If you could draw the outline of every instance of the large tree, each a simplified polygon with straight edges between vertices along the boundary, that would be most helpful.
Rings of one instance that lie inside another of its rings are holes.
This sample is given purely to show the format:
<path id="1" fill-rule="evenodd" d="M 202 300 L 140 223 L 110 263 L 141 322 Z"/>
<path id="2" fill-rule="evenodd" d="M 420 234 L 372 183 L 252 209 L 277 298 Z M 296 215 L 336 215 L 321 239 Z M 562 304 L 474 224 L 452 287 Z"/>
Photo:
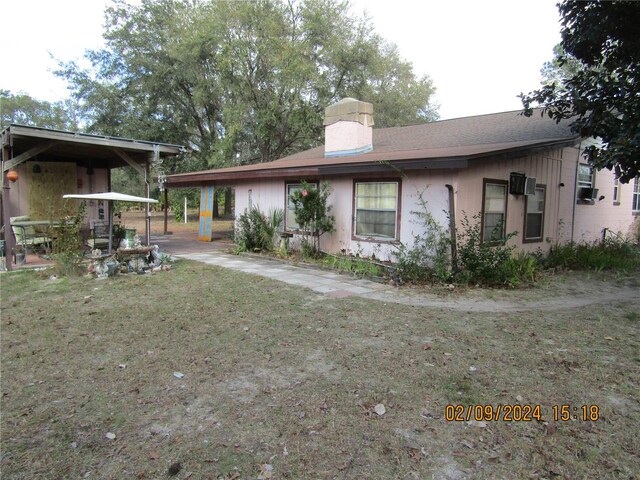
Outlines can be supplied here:
<path id="1" fill-rule="evenodd" d="M 119 0 L 106 11 L 105 49 L 87 52 L 93 67 L 85 71 L 74 63 L 64 64 L 58 73 L 69 81 L 76 98 L 84 105 L 90 131 L 141 138 L 153 138 L 193 146 L 195 160 L 183 170 L 270 160 L 319 144 L 322 139 L 323 108 L 347 95 L 374 103 L 376 125 L 386 126 L 434 120 L 438 115 L 430 102 L 434 89 L 429 77 L 416 77 L 410 63 L 401 59 L 395 47 L 385 42 L 372 30 L 369 19 L 351 16 L 347 2 L 335 0 L 254 0 L 250 1 L 218 0 L 142 0 L 141 4 L 131 5 Z"/>
<path id="2" fill-rule="evenodd" d="M 526 115 L 532 115 L 534 106 L 539 105 L 543 107 L 543 113 L 559 121 L 565 118 L 572 118 L 574 131 L 585 137 L 598 137 L 602 144 L 588 147 L 586 153 L 588 160 L 598 168 L 614 169 L 623 182 L 627 182 L 640 173 L 640 36 L 637 29 L 640 24 L 640 1 L 591 1 L 565 0 L 559 4 L 562 42 L 553 64 L 548 65 L 546 83 L 538 90 L 522 96 Z"/>

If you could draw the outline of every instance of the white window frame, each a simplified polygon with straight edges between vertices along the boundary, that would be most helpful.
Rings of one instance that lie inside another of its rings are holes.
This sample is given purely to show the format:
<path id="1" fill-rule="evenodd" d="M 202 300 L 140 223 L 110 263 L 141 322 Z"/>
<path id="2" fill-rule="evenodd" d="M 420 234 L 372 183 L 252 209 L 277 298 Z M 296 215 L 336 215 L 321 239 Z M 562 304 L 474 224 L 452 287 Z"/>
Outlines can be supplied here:
<path id="1" fill-rule="evenodd" d="M 543 240 L 544 234 L 544 221 L 546 206 L 546 185 L 536 185 L 536 194 L 540 191 L 542 191 L 542 211 L 529 212 L 530 208 L 533 205 L 537 206 L 538 202 L 535 201 L 535 196 L 527 196 L 525 204 L 525 219 L 523 231 L 524 231 L 523 238 L 523 242 L 539 242 Z M 538 215 L 541 217 L 540 224 L 540 236 L 528 236 L 527 228 L 529 215 Z"/>
<path id="2" fill-rule="evenodd" d="M 352 238 L 360 240 L 372 240 L 380 242 L 396 242 L 399 238 L 399 217 L 401 184 L 399 180 L 381 180 L 371 181 L 367 180 L 365 181 L 354 181 L 353 200 L 353 223 L 352 228 L 353 233 Z M 395 205 L 395 209 L 372 209 L 358 208 L 358 185 L 364 185 L 382 184 L 392 184 L 396 185 Z M 362 211 L 388 212 L 394 211 L 394 236 L 390 237 L 385 235 L 367 234 L 358 233 L 358 212 Z"/>
<path id="3" fill-rule="evenodd" d="M 595 172 L 594 168 L 590 165 L 586 164 L 579 164 L 578 171 L 577 179 L 579 188 L 595 188 Z M 588 168 L 590 173 L 589 172 L 590 181 L 581 180 L 580 177 L 582 175 L 581 170 L 583 168 Z"/>
<path id="4" fill-rule="evenodd" d="M 295 218 L 292 223 L 287 221 L 288 213 L 295 211 L 294 210 L 293 203 L 290 199 L 290 195 L 296 190 L 302 190 L 303 186 L 302 182 L 293 183 L 285 183 L 285 197 L 284 220 L 284 230 L 288 232 L 301 232 L 300 226 L 295 223 Z M 317 189 L 318 187 L 318 182 L 307 182 L 311 187 Z M 290 192 L 290 187 L 292 189 Z"/>
<path id="5" fill-rule="evenodd" d="M 507 209 L 508 197 L 508 181 L 489 179 L 483 179 L 483 186 L 482 211 L 482 232 L 481 230 L 482 241 L 492 243 L 505 241 L 506 236 Z M 491 211 L 487 210 L 487 186 L 494 186 L 503 188 L 504 192 L 504 207 L 502 211 Z M 486 223 L 486 219 L 489 214 L 502 214 L 502 230 L 499 238 L 493 238 L 491 235 L 487 236 L 485 231 Z"/>
<path id="6" fill-rule="evenodd" d="M 617 175 L 614 175 L 613 186 L 613 204 L 616 205 L 620 205 L 621 185 L 619 179 Z"/>
<path id="7" fill-rule="evenodd" d="M 634 188 L 632 196 L 632 212 L 635 213 L 640 213 L 640 177 L 636 177 L 634 180 Z"/>

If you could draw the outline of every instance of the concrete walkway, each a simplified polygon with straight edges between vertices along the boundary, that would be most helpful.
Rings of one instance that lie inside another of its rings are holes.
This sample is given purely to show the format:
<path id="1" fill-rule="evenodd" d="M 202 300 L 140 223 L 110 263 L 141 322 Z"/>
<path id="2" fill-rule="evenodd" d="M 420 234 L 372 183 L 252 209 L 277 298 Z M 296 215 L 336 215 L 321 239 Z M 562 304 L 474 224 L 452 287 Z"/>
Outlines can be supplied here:
<path id="1" fill-rule="evenodd" d="M 328 297 L 346 297 L 355 296 L 388 303 L 394 303 L 412 306 L 443 309 L 469 313 L 476 312 L 493 312 L 512 313 L 535 310 L 546 311 L 588 307 L 597 304 L 626 301 L 638 302 L 638 285 L 600 285 L 596 293 L 589 287 L 580 292 L 568 292 L 552 295 L 542 290 L 537 298 L 506 298 L 496 299 L 490 298 L 481 290 L 469 292 L 465 294 L 445 296 L 431 294 L 419 289 L 399 288 L 347 275 L 312 267 L 292 265 L 278 260 L 254 256 L 232 255 L 209 243 L 209 248 L 204 249 L 201 243 L 198 247 L 200 251 L 190 251 L 172 252 L 172 256 L 261 276 L 289 284 L 310 289 L 318 294 Z"/>
<path id="2" fill-rule="evenodd" d="M 391 286 L 346 275 L 320 269 L 298 266 L 266 258 L 262 258 L 255 256 L 238 256 L 229 254 L 219 251 L 174 254 L 173 257 L 188 259 L 269 278 L 292 285 L 308 288 L 317 293 L 334 297 L 365 296 L 379 292 L 394 289 Z"/>

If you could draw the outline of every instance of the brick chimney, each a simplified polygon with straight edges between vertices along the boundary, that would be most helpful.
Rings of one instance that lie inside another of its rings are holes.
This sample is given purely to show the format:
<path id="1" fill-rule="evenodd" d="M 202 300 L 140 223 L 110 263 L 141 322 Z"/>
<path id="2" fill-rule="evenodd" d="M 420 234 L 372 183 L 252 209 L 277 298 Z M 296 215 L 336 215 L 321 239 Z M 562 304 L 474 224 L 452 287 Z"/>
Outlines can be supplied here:
<path id="1" fill-rule="evenodd" d="M 373 105 L 353 98 L 344 98 L 338 102 L 325 108 L 325 117 L 324 121 L 325 131 L 325 157 L 343 156 L 361 154 L 372 150 Z"/>

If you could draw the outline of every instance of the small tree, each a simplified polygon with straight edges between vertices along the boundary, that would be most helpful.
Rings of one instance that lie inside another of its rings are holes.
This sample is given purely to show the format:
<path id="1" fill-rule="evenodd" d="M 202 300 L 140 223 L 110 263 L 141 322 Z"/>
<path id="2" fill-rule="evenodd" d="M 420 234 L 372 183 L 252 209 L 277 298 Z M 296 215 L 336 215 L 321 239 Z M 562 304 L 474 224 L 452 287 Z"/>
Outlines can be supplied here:
<path id="1" fill-rule="evenodd" d="M 58 227 L 52 242 L 52 248 L 51 257 L 54 263 L 54 266 L 60 276 L 73 276 L 79 273 L 81 264 L 84 259 L 81 232 L 86 211 L 86 204 L 83 200 L 75 214 L 65 217 Z M 65 205 L 65 211 L 69 206 Z"/>
<path id="2" fill-rule="evenodd" d="M 320 236 L 325 233 L 334 231 L 335 220 L 333 216 L 329 215 L 331 207 L 326 204 L 331 191 L 328 182 L 322 182 L 318 189 L 304 181 L 302 183 L 302 189 L 295 191 L 289 196 L 294 205 L 294 213 L 296 221 L 300 227 L 302 235 L 303 248 L 309 248 L 314 256 L 320 252 Z"/>

